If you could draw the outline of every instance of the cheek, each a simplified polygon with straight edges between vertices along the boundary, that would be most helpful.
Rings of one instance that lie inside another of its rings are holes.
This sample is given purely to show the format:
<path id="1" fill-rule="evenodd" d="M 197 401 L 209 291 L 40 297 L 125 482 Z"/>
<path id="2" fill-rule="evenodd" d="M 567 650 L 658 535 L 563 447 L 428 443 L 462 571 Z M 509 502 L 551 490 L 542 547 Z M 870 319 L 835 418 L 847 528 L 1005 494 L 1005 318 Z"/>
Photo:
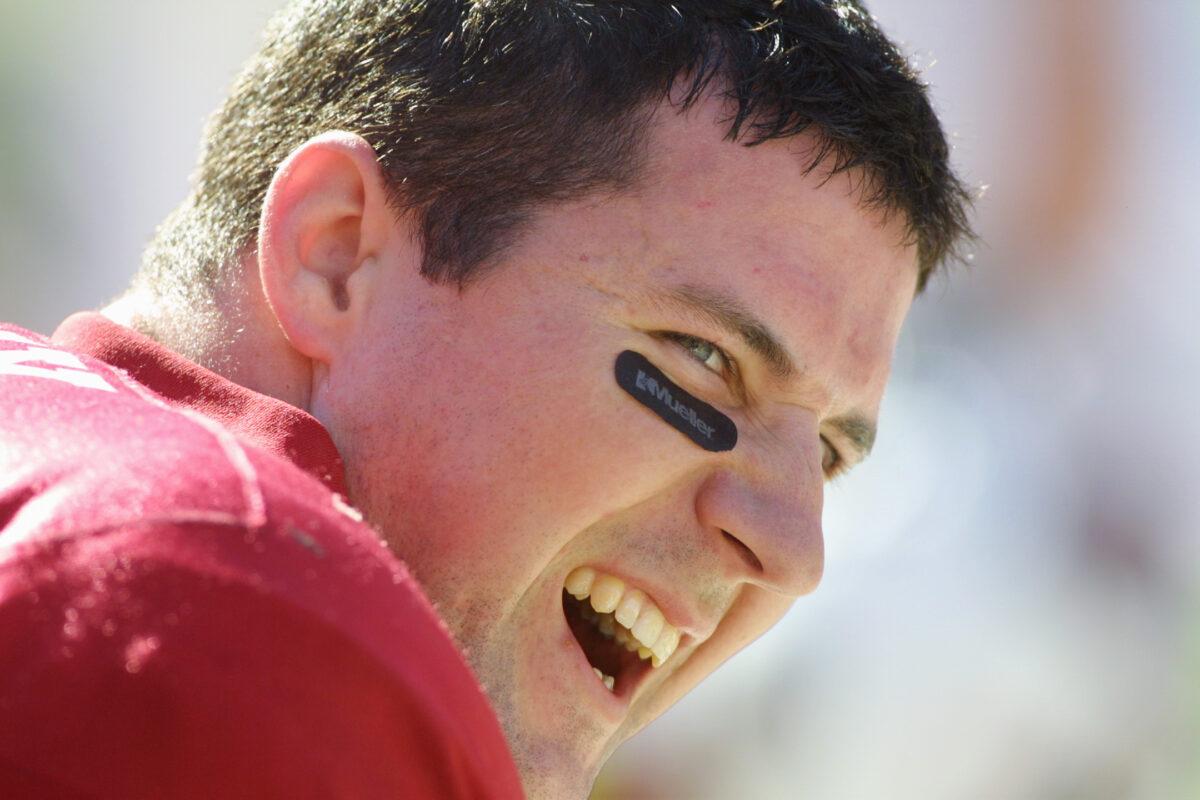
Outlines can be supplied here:
<path id="1" fill-rule="evenodd" d="M 517 383 L 493 375 L 491 398 L 503 397 L 503 402 L 493 402 L 480 395 L 445 410 L 442 419 L 458 420 L 455 432 L 443 431 L 439 439 L 447 445 L 444 463 L 454 465 L 452 478 L 456 486 L 472 486 L 470 502 L 476 514 L 511 516 L 515 524 L 536 525 L 541 535 L 569 534 L 643 495 L 653 476 L 662 474 L 664 465 L 652 462 L 638 445 L 648 440 L 639 423 L 651 422 L 653 433 L 666 428 L 617 389 L 607 354 L 569 372 L 525 373 Z"/>
<path id="2" fill-rule="evenodd" d="M 574 364 L 552 369 L 531 368 L 512 372 L 487 369 L 476 379 L 457 378 L 441 402 L 429 404 L 422 426 L 407 425 L 412 457 L 400 465 L 404 511 L 425 528 L 439 529 L 439 547 L 463 552 L 493 547 L 497 553 L 528 550 L 533 560 L 550 558 L 573 537 L 601 519 L 649 498 L 690 469 L 705 454 L 619 389 L 611 372 L 617 349 L 576 356 Z"/>
<path id="3" fill-rule="evenodd" d="M 424 579 L 445 563 L 458 564 L 459 574 L 444 576 L 447 581 L 471 580 L 493 584 L 528 582 L 580 534 L 599 521 L 656 495 L 704 462 L 707 454 L 619 389 L 612 370 L 625 342 L 605 329 L 558 339 L 550 332 L 532 329 L 524 340 L 495 335 L 469 347 L 455 337 L 428 337 L 412 348 L 389 348 L 386 357 L 346 367 L 328 397 L 330 427 L 346 463 L 352 499 Z"/>

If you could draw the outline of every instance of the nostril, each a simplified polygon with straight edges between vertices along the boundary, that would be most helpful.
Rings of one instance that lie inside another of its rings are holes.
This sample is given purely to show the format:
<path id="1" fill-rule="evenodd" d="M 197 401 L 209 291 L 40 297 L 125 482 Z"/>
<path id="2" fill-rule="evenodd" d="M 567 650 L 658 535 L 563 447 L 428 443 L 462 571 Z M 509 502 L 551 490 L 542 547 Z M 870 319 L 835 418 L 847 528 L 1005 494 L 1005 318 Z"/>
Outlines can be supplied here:
<path id="1" fill-rule="evenodd" d="M 751 549 L 740 540 L 727 531 L 722 530 L 722 533 L 726 540 L 732 544 L 743 561 L 754 570 L 759 573 L 763 572 L 763 566 L 761 562 Z"/>

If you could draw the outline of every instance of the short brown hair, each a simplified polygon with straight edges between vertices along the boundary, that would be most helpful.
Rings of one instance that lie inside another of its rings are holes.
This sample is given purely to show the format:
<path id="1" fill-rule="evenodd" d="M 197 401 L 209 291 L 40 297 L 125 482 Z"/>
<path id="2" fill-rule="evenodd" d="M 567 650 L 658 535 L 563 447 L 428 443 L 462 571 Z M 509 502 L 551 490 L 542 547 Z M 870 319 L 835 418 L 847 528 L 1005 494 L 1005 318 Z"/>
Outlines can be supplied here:
<path id="1" fill-rule="evenodd" d="M 673 89 L 682 90 L 682 111 L 717 82 L 733 103 L 726 136 L 747 145 L 808 132 L 820 143 L 808 169 L 830 157 L 834 172 L 859 167 L 868 178 L 864 203 L 904 214 L 919 256 L 920 285 L 971 236 L 968 217 L 971 195 L 949 166 L 947 142 L 920 79 L 860 5 L 850 0 L 438 0 L 301 0 L 284 9 L 269 25 L 261 50 L 251 59 L 208 125 L 192 193 L 161 226 L 146 252 L 140 279 L 157 292 L 210 290 L 221 269 L 254 243 L 262 200 L 276 167 L 296 145 L 325 130 L 342 129 L 361 134 L 375 148 L 396 213 L 414 212 L 423 242 L 423 274 L 434 280 L 466 282 L 516 238 L 535 207 L 602 188 L 619 189 L 636 177 L 648 112 Z"/>

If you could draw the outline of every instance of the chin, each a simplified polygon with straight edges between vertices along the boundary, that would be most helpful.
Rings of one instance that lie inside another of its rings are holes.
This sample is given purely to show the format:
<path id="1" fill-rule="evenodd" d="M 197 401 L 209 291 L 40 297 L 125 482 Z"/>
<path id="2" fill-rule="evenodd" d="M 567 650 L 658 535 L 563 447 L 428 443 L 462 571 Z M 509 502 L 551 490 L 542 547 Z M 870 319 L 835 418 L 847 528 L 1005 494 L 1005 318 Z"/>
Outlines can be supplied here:
<path id="1" fill-rule="evenodd" d="M 568 733 L 561 735 L 532 734 L 528 729 L 512 731 L 507 721 L 502 719 L 514 760 L 520 773 L 527 800 L 586 800 L 591 792 L 592 786 L 606 758 L 597 757 L 576 737 Z"/>
<path id="2" fill-rule="evenodd" d="M 581 698 L 573 695 L 562 685 L 551 687 L 543 685 L 540 691 L 532 691 L 510 672 L 496 680 L 484 680 L 522 780 L 527 800 L 586 800 L 597 776 L 615 746 L 612 731 L 587 710 Z"/>
<path id="3" fill-rule="evenodd" d="M 591 773 L 583 780 L 579 780 L 577 776 L 549 776 L 544 773 L 531 773 L 521 770 L 521 776 L 527 800 L 588 800 L 597 773 Z"/>

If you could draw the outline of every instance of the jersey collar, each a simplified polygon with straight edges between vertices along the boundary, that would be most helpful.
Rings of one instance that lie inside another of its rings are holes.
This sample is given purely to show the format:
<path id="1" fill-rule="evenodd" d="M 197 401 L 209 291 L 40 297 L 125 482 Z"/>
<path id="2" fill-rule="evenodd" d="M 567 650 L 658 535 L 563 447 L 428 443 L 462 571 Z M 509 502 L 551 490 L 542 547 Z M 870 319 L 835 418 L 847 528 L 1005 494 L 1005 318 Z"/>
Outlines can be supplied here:
<path id="1" fill-rule="evenodd" d="M 55 343 L 118 368 L 171 404 L 193 410 L 213 419 L 244 440 L 285 459 L 318 478 L 334 492 L 345 496 L 344 465 L 328 432 L 315 418 L 299 408 L 241 386 L 171 351 L 152 339 L 114 322 L 97 312 L 81 312 L 68 317 L 51 336 Z"/>

